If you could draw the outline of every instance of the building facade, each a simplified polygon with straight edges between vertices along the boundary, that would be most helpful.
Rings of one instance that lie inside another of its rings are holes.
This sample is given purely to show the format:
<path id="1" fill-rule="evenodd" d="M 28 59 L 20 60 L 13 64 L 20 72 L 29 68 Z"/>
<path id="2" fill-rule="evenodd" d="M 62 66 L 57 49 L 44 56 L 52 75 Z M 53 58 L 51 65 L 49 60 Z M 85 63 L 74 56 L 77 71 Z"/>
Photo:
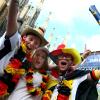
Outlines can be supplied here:
<path id="1" fill-rule="evenodd" d="M 41 11 L 44 1 L 45 0 L 39 0 L 37 6 L 36 5 L 36 10 L 32 17 L 31 21 L 30 22 L 29 24 L 32 28 L 34 26 L 37 19 Z"/>
<path id="2" fill-rule="evenodd" d="M 38 0 L 38 2 L 37 5 L 35 7 L 31 5 L 28 5 L 28 10 L 26 6 L 25 9 L 23 9 L 23 12 L 24 12 L 23 15 L 22 12 L 21 13 L 22 16 L 25 16 L 22 18 L 23 20 L 21 20 L 21 24 L 20 24 L 19 31 L 20 33 L 23 31 L 23 29 L 28 26 L 31 26 L 31 27 L 37 27 L 35 26 L 35 23 L 39 15 L 39 16 L 42 9 L 43 3 L 44 3 L 44 0 Z M 26 14 L 25 12 L 27 12 Z M 21 18 L 19 17 L 19 19 Z M 27 9 L 27 11 L 26 10 Z M 25 13 L 25 14 L 24 14 Z"/>
<path id="3" fill-rule="evenodd" d="M 0 1 L 0 36 L 4 33 L 6 29 L 7 17 L 8 10 L 7 9 L 7 2 L 5 0 L 1 0 L 3 1 Z"/>
<path id="4" fill-rule="evenodd" d="M 6 30 L 7 18 L 8 11 L 9 1 L 11 0 L 1 0 L 0 3 L 0 36 L 2 36 L 2 35 L 5 31 Z M 19 16 L 22 11 L 24 7 L 29 1 L 30 0 L 19 0 L 19 6 L 20 10 L 19 11 Z"/>

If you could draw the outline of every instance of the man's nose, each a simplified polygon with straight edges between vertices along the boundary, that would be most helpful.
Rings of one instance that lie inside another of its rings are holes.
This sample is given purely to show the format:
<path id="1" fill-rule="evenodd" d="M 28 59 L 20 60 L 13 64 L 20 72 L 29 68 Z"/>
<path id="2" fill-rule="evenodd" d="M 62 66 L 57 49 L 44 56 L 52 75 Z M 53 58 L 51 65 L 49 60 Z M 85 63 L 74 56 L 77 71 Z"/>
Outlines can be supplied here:
<path id="1" fill-rule="evenodd" d="M 66 57 L 63 57 L 63 59 L 66 59 Z"/>

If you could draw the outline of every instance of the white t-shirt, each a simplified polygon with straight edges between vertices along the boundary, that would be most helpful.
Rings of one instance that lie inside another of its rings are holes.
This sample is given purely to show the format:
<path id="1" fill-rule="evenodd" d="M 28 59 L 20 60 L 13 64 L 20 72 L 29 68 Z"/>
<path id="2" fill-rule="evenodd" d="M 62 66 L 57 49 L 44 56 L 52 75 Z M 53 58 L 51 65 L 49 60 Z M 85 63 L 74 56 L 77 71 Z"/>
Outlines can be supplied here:
<path id="1" fill-rule="evenodd" d="M 16 88 L 9 97 L 8 100 L 41 100 L 42 95 L 41 97 L 41 95 L 33 96 L 28 93 L 26 86 L 25 76 L 21 77 L 18 83 Z M 42 75 L 39 73 L 37 72 L 33 74 L 34 80 L 33 81 L 34 87 L 39 87 L 42 81 Z"/>
<path id="2" fill-rule="evenodd" d="M 18 30 L 13 36 L 9 38 L 11 46 L 11 51 L 4 56 L 0 59 L 0 74 L 1 76 L 4 72 L 4 70 L 6 66 L 9 62 L 10 59 L 14 54 L 17 46 L 18 48 L 20 46 L 21 36 L 18 32 Z M 4 34 L 0 39 L 0 51 L 5 48 L 5 47 L 4 43 L 6 39 L 5 38 L 6 33 L 4 33 Z"/>

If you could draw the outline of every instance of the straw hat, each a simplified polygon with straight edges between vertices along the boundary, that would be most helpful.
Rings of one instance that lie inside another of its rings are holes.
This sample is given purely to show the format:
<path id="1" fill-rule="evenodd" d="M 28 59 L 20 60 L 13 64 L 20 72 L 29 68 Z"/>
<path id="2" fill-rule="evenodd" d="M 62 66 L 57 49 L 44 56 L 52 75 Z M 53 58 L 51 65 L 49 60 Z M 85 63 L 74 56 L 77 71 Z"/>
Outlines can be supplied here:
<path id="1" fill-rule="evenodd" d="M 42 28 L 41 27 L 37 28 L 33 28 L 29 26 L 24 29 L 26 30 L 23 30 L 22 35 L 22 36 L 32 34 L 30 35 L 35 35 L 41 39 L 41 46 L 46 46 L 44 45 L 48 44 L 48 42 L 44 37 L 45 30 Z"/>
<path id="2" fill-rule="evenodd" d="M 71 55 L 73 59 L 73 63 L 75 64 L 79 64 L 81 62 L 81 58 L 80 54 L 76 49 L 72 48 L 61 48 L 63 49 L 58 49 L 53 51 L 49 54 L 50 58 L 55 62 L 53 63 L 57 63 L 58 58 L 61 54 L 66 55 Z"/>

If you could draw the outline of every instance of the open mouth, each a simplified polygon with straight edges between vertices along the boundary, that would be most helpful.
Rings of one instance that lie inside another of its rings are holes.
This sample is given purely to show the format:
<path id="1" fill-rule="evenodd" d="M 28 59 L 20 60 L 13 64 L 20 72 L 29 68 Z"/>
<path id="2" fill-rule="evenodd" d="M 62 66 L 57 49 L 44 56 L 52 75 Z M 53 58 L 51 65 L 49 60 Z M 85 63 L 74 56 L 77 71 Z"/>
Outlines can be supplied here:
<path id="1" fill-rule="evenodd" d="M 64 62 L 61 62 L 61 65 L 66 65 L 68 63 Z"/>

